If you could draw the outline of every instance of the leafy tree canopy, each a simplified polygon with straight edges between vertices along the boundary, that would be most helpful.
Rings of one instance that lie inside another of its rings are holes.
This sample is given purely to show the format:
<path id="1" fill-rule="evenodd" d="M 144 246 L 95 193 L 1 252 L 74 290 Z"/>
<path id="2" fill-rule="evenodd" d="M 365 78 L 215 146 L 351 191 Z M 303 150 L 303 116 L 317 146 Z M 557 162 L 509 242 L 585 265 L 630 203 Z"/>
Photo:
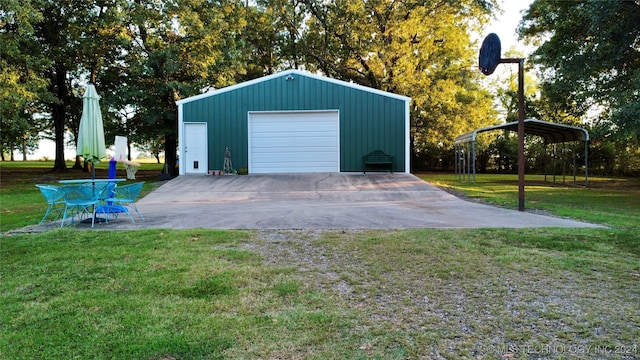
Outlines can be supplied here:
<path id="1" fill-rule="evenodd" d="M 481 87 L 476 67 L 478 46 L 472 34 L 479 34 L 497 8 L 497 0 L 413 0 L 399 1 L 377 0 L 258 0 L 251 2 L 240 0 L 114 0 L 102 1 L 62 0 L 55 2 L 36 0 L 1 0 L 10 5 L 2 15 L 3 44 L 10 62 L 2 68 L 2 76 L 13 81 L 24 104 L 31 100 L 47 105 L 40 110 L 51 114 L 47 127 L 54 129 L 58 150 L 56 158 L 63 170 L 64 131 L 77 131 L 83 83 L 93 81 L 101 94 L 108 136 L 124 135 L 139 145 L 162 138 L 170 169 L 175 156 L 177 121 L 175 101 L 211 88 L 217 88 L 254 78 L 286 68 L 302 68 L 323 73 L 328 76 L 412 97 L 412 141 L 417 152 L 440 156 L 450 149 L 453 139 L 459 134 L 496 121 L 490 93 Z M 2 118 L 21 118 L 16 114 Z M 28 74 L 34 75 L 30 86 Z M 22 70 L 18 64 L 27 64 Z"/>
<path id="2" fill-rule="evenodd" d="M 598 111 L 600 123 L 620 139 L 640 140 L 640 1 L 619 0 L 615 1 L 587 0 L 577 1 L 537 0 L 531 4 L 519 26 L 519 35 L 539 48 L 533 53 L 533 61 L 542 68 L 542 96 L 557 113 L 581 119 Z"/>
<path id="3" fill-rule="evenodd" d="M 42 76 L 40 71 L 48 65 L 48 60 L 38 52 L 24 50 L 31 49 L 36 45 L 32 36 L 34 32 L 33 24 L 42 20 L 43 16 L 33 5 L 31 1 L 2 0 L 0 10 L 0 85 L 0 122 L 2 130 L 0 134 L 1 145 L 0 149 L 12 149 L 21 143 L 37 142 L 37 133 L 42 130 L 40 126 L 33 126 L 31 119 L 32 115 L 42 111 L 41 100 L 47 97 L 47 79 Z"/>
<path id="4" fill-rule="evenodd" d="M 311 70 L 319 70 L 329 76 L 412 97 L 413 144 L 415 152 L 442 158 L 440 153 L 451 148 L 455 137 L 474 128 L 492 124 L 496 121 L 490 94 L 479 86 L 479 72 L 475 71 L 477 60 L 477 47 L 470 35 L 479 33 L 497 7 L 495 1 L 470 0 L 454 1 L 433 0 L 421 1 L 345 0 L 330 2 L 306 0 L 305 5 L 310 14 L 303 40 L 305 52 L 305 65 Z"/>

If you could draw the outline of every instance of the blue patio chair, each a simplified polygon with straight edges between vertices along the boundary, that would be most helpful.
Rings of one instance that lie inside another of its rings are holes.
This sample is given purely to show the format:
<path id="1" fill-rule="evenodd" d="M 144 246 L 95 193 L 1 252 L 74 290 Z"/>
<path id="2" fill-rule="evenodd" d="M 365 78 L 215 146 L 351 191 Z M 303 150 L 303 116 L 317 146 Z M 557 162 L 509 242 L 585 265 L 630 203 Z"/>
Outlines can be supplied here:
<path id="1" fill-rule="evenodd" d="M 56 220 L 63 214 L 65 205 L 64 200 L 64 193 L 61 188 L 61 187 L 53 185 L 37 184 L 35 185 L 41 192 L 47 202 L 48 207 L 42 219 L 39 224 L 43 224 L 47 217 L 51 214 L 55 214 L 54 222 Z"/>
<path id="2" fill-rule="evenodd" d="M 109 187 L 105 191 L 103 201 L 98 205 L 96 210 L 96 214 L 104 214 L 107 223 L 110 215 L 116 219 L 120 213 L 126 213 L 131 219 L 131 216 L 127 208 L 121 204 L 117 203 L 114 203 L 113 199 L 117 188 L 117 183 L 109 183 L 105 186 Z M 134 222 L 132 218 L 132 222 Z"/>
<path id="3" fill-rule="evenodd" d="M 144 182 L 139 182 L 130 184 L 127 185 L 117 186 L 113 195 L 104 201 L 108 204 L 117 205 L 121 205 L 125 211 L 122 211 L 130 218 L 132 222 L 135 222 L 128 209 L 127 210 L 127 206 L 131 207 L 138 215 L 143 221 L 144 218 L 138 209 L 135 203 L 136 202 Z"/>
<path id="4" fill-rule="evenodd" d="M 72 224 L 77 214 L 81 222 L 84 215 L 91 215 L 91 227 L 94 227 L 95 223 L 95 217 L 97 206 L 106 198 L 105 193 L 109 190 L 110 186 L 97 186 L 91 183 L 86 183 L 79 185 L 71 185 L 62 187 L 64 194 L 65 207 L 61 227 L 63 227 L 66 219 L 71 218 Z"/>

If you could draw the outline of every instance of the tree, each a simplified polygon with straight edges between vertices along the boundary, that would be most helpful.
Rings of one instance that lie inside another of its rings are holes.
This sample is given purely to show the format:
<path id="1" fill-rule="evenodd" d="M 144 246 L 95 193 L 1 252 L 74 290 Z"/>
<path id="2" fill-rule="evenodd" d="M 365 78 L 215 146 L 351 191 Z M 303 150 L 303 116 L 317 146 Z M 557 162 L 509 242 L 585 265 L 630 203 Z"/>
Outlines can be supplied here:
<path id="1" fill-rule="evenodd" d="M 529 42 L 539 46 L 531 58 L 542 68 L 542 92 L 545 100 L 556 112 L 583 119 L 597 113 L 597 121 L 607 123 L 614 136 L 623 141 L 640 141 L 640 25 L 640 2 L 627 0 L 609 1 L 590 0 L 568 1 L 535 0 L 525 14 L 518 29 L 520 36 Z"/>
<path id="2" fill-rule="evenodd" d="M 28 55 L 34 58 L 36 53 L 41 60 L 39 66 L 30 66 L 31 74 L 37 74 L 44 82 L 46 89 L 31 99 L 38 107 L 38 112 L 48 112 L 50 116 L 40 117 L 39 121 L 31 120 L 32 125 L 40 123 L 46 118 L 46 123 L 39 128 L 44 131 L 53 128 L 56 146 L 54 171 L 66 171 L 64 151 L 66 132 L 70 131 L 76 140 L 82 106 L 82 90 L 87 81 L 95 82 L 99 90 L 110 87 L 109 81 L 101 83 L 99 74 L 106 72 L 108 68 L 121 66 L 123 36 L 126 36 L 122 19 L 123 2 L 119 0 L 90 2 L 79 0 L 64 0 L 56 2 L 29 0 L 11 14 L 33 13 L 30 24 L 30 31 L 22 34 L 19 52 L 23 58 Z M 9 68 L 15 70 L 20 68 L 15 64 L 10 64 Z M 80 166 L 78 157 L 75 166 Z M 21 78 L 27 78 L 23 72 Z M 29 99 L 23 95 L 21 99 Z M 16 5 L 10 0 L 9 4 Z"/>
<path id="3" fill-rule="evenodd" d="M 450 152 L 455 137 L 474 128 L 495 123 L 495 114 L 492 110 L 491 95 L 479 86 L 479 72 L 470 71 L 477 61 L 477 51 L 471 38 L 471 33 L 479 31 L 489 18 L 496 5 L 494 1 L 420 1 L 340 0 L 332 2 L 306 0 L 305 4 L 310 14 L 305 35 L 302 40 L 306 60 L 305 64 L 311 71 L 318 70 L 329 76 L 383 90 L 410 96 L 413 100 L 411 106 L 413 152 L 420 158 L 430 157 L 443 167 L 452 156 Z"/>
<path id="4" fill-rule="evenodd" d="M 499 67 L 499 70 L 487 79 L 494 93 L 498 108 L 502 115 L 505 122 L 518 121 L 519 106 L 518 93 L 518 67 L 511 64 L 504 64 Z M 558 121 L 555 119 L 546 119 L 542 117 L 538 109 L 540 92 L 539 81 L 533 74 L 535 70 L 530 63 L 525 62 L 524 84 L 525 106 L 525 118 L 536 118 L 549 121 Z M 508 58 L 525 58 L 524 54 L 513 47 L 504 53 L 503 57 Z"/>
<path id="5" fill-rule="evenodd" d="M 315 0 L 260 0 L 251 5 L 241 0 L 179 0 L 166 2 L 153 0 L 61 0 L 56 2 L 29 0 L 23 4 L 32 4 L 33 13 L 48 15 L 34 18 L 34 25 L 23 53 L 40 55 L 48 62 L 34 73 L 46 81 L 48 98 L 40 94 L 32 98 L 45 104 L 57 143 L 55 170 L 64 170 L 64 135 L 67 130 L 77 131 L 82 87 L 88 81 L 95 82 L 102 96 L 107 137 L 126 135 L 131 142 L 142 144 L 162 136 L 168 169 L 175 169 L 177 137 L 177 100 L 213 88 L 217 88 L 264 75 L 284 68 L 301 67 L 344 80 L 412 97 L 413 143 L 418 152 L 433 151 L 434 156 L 444 158 L 455 136 L 478 126 L 494 122 L 489 93 L 478 85 L 478 73 L 469 70 L 475 66 L 477 50 L 469 34 L 482 28 L 495 8 L 495 0 L 428 1 L 342 0 L 331 2 Z M 12 0 L 8 0 L 23 14 L 31 12 Z"/>
<path id="6" fill-rule="evenodd" d="M 164 143 L 163 145 L 164 138 L 160 138 L 156 139 L 152 139 L 138 145 L 137 148 L 146 153 L 151 154 L 156 160 L 159 165 L 160 163 L 160 155 L 164 148 Z"/>
<path id="7" fill-rule="evenodd" d="M 31 1 L 3 1 L 0 13 L 0 81 L 1 85 L 0 90 L 0 151 L 4 161 L 4 150 L 9 149 L 13 160 L 13 148 L 20 147 L 24 157 L 32 143 L 37 141 L 40 129 L 39 122 L 34 122 L 33 117 L 44 109 L 40 106 L 39 100 L 46 97 L 48 81 L 42 75 L 42 71 L 48 64 L 48 60 L 37 51 L 33 51 L 36 47 L 33 24 L 42 20 L 43 16 L 33 5 Z"/>
<path id="8" fill-rule="evenodd" d="M 283 69 L 298 68 L 304 65 L 304 52 L 301 48 L 300 42 L 304 32 L 304 20 L 307 15 L 303 0 L 258 0 L 255 6 L 246 6 L 246 14 L 248 26 L 243 31 L 241 39 L 241 49 L 244 53 L 243 58 L 246 62 L 247 71 L 245 76 L 241 76 L 239 80 L 248 80 L 270 74 Z"/>
<path id="9" fill-rule="evenodd" d="M 125 49 L 123 45 L 129 40 L 125 24 L 125 12 L 127 8 L 126 0 L 111 0 L 109 1 L 96 1 L 87 9 L 84 17 L 76 21 L 74 27 L 70 28 L 70 35 L 78 44 L 75 50 L 78 66 L 77 71 L 71 75 L 77 80 L 73 85 L 74 89 L 73 110 L 69 126 L 74 135 L 76 142 L 79 128 L 80 116 L 76 115 L 82 113 L 82 98 L 87 82 L 94 84 L 101 98 L 101 103 L 106 142 L 111 145 L 121 119 L 114 115 L 119 112 L 113 108 L 114 102 L 112 96 L 116 93 L 119 81 L 118 74 L 122 73 Z M 77 154 L 75 168 L 80 167 L 80 156 Z M 86 161 L 83 168 L 87 169 Z"/>
<path id="10" fill-rule="evenodd" d="M 82 32 L 77 28 L 82 26 L 81 19 L 88 19 L 93 4 L 79 0 L 63 0 L 54 2 L 42 1 L 36 3 L 40 12 L 47 15 L 34 25 L 36 45 L 33 50 L 39 52 L 50 61 L 49 65 L 42 74 L 49 80 L 48 99 L 42 99 L 44 104 L 50 113 L 55 136 L 56 150 L 53 171 L 63 171 L 67 169 L 64 156 L 65 134 L 70 124 L 68 120 L 81 115 L 77 112 L 77 106 L 72 106 L 75 99 L 72 90 L 74 79 L 73 74 L 77 73 L 79 67 L 78 56 L 80 44 L 76 35 Z"/>
<path id="11" fill-rule="evenodd" d="M 150 0 L 129 1 L 126 21 L 130 39 L 126 47 L 127 72 L 121 82 L 121 88 L 128 97 L 126 103 L 135 105 L 136 113 L 130 124 L 136 128 L 136 135 L 144 136 L 147 140 L 164 136 L 165 163 L 170 172 L 175 176 L 177 141 L 177 107 L 175 102 L 184 97 L 194 95 L 209 87 L 220 87 L 235 83 L 238 76 L 244 73 L 245 66 L 239 57 L 239 40 L 246 23 L 244 16 L 246 12 L 242 2 L 233 0 L 216 2 L 197 0 L 187 0 L 172 2 L 161 2 Z M 137 143 L 143 143 L 142 138 Z"/>

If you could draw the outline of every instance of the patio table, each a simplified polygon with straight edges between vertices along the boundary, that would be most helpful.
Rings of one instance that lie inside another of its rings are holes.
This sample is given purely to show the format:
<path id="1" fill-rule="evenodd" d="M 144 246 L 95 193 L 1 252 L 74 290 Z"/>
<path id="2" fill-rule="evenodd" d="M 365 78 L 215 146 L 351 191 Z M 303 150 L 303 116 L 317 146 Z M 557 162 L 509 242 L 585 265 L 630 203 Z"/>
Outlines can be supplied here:
<path id="1" fill-rule="evenodd" d="M 58 182 L 62 184 L 72 184 L 91 183 L 101 183 L 118 182 L 122 182 L 127 180 L 123 178 L 118 178 L 116 179 L 77 179 L 59 180 Z"/>
<path id="2" fill-rule="evenodd" d="M 84 219 L 83 222 L 91 222 L 92 224 L 95 222 L 108 222 L 108 219 L 109 214 L 118 214 L 126 211 L 121 205 L 105 204 L 95 206 L 94 215 L 91 219 Z M 116 178 L 114 179 L 75 179 L 59 180 L 58 183 L 66 185 L 92 184 L 95 186 L 97 183 L 101 188 L 110 183 L 116 183 L 126 181 L 124 178 Z M 103 201 L 108 199 L 112 195 L 106 193 L 99 199 Z M 100 213 L 104 214 L 107 218 L 99 218 L 95 216 Z M 62 225 L 64 222 L 64 217 L 63 219 Z"/>

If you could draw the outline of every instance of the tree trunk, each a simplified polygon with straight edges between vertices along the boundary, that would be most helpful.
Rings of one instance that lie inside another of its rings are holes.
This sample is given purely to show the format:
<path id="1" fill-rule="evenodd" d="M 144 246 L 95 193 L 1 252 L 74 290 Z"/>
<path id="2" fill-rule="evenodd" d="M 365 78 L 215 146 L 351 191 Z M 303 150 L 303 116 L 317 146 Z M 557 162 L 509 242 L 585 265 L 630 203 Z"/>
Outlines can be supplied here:
<path id="1" fill-rule="evenodd" d="M 176 160 L 176 155 L 177 140 L 175 135 L 171 134 L 165 134 L 165 164 L 167 168 L 167 172 L 173 177 L 177 176 L 178 172 Z"/>
<path id="2" fill-rule="evenodd" d="M 28 150 L 26 138 L 23 137 L 22 142 L 22 153 L 23 161 L 27 161 L 27 154 Z"/>
<path id="3" fill-rule="evenodd" d="M 73 169 L 82 169 L 83 167 L 81 159 L 82 158 L 78 155 L 76 155 L 75 160 L 75 162 L 72 168 Z"/>
<path id="4" fill-rule="evenodd" d="M 66 126 L 65 104 L 67 103 L 66 78 L 66 69 L 61 66 L 56 66 L 55 71 L 55 86 L 57 95 L 59 102 L 54 104 L 52 113 L 54 125 L 56 150 L 53 171 L 59 172 L 63 172 L 67 170 L 64 155 L 64 137 Z"/>
<path id="5" fill-rule="evenodd" d="M 178 131 L 177 116 L 177 107 L 174 100 L 178 99 L 177 95 L 174 91 L 167 99 L 167 101 L 173 109 L 174 116 L 170 117 L 166 117 L 162 120 L 167 131 L 165 134 L 165 164 L 167 168 L 167 172 L 173 177 L 178 176 L 177 151 L 177 135 Z"/>

